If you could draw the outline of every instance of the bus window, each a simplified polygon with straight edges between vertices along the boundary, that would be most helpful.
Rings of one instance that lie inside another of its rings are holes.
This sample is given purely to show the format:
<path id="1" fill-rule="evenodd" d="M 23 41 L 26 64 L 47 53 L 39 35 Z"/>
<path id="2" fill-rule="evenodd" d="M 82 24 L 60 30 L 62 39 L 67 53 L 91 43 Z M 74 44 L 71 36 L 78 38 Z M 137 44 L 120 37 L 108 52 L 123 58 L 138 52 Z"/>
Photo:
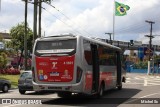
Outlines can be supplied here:
<path id="1" fill-rule="evenodd" d="M 91 50 L 90 43 L 84 40 L 83 45 L 84 43 L 84 53 L 85 59 L 88 64 L 88 65 L 92 65 L 92 54 Z"/>
<path id="2" fill-rule="evenodd" d="M 56 54 L 57 56 L 57 54 L 66 55 L 71 55 L 75 54 L 76 50 L 76 39 L 72 39 L 70 40 L 60 40 L 56 41 L 58 40 L 46 41 L 38 41 L 36 45 L 35 51 L 35 55 L 44 55 L 46 56 L 51 54 L 52 55 Z"/>
<path id="3" fill-rule="evenodd" d="M 100 65 L 111 66 L 115 66 L 116 64 L 116 52 L 110 49 L 100 46 L 98 47 L 99 59 L 99 63 Z"/>

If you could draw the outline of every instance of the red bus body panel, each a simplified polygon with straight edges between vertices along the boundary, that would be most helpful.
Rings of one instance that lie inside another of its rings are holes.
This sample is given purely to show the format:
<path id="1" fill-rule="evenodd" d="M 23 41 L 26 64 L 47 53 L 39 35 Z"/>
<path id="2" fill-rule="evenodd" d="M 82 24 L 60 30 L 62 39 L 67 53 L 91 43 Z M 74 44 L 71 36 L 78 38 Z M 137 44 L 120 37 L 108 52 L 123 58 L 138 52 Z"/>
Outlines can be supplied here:
<path id="1" fill-rule="evenodd" d="M 74 70 L 74 63 L 75 55 L 71 56 L 64 56 L 58 57 L 60 56 L 54 57 L 36 57 L 36 64 L 38 80 L 44 82 L 71 82 L 73 80 Z"/>

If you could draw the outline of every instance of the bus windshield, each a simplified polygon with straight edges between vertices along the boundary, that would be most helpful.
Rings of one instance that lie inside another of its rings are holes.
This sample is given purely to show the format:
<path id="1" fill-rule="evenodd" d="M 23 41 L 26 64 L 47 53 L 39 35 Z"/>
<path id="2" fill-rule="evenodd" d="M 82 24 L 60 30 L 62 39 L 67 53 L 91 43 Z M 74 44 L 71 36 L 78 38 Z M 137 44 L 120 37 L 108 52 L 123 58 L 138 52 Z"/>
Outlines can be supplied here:
<path id="1" fill-rule="evenodd" d="M 38 41 L 36 45 L 35 51 L 35 55 L 45 56 L 58 55 L 71 55 L 75 54 L 76 50 L 76 39 L 71 39 L 69 40 L 60 40 L 44 41 Z"/>

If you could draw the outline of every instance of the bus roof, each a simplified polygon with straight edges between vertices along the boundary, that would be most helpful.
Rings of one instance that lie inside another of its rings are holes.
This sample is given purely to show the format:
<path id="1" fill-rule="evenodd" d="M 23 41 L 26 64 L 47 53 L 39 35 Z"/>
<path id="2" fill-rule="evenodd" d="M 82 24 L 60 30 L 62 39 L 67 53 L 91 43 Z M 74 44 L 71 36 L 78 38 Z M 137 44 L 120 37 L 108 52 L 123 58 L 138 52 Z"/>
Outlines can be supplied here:
<path id="1" fill-rule="evenodd" d="M 103 41 L 98 38 L 99 39 L 87 37 L 80 36 L 84 39 L 87 40 L 96 44 L 102 45 L 107 47 L 116 49 L 120 51 L 121 51 L 121 48 L 115 46 L 107 43 Z"/>
<path id="2" fill-rule="evenodd" d="M 97 44 L 102 45 L 107 47 L 116 49 L 120 51 L 121 51 L 121 48 L 118 47 L 107 43 L 103 41 L 98 38 L 98 39 L 90 37 L 86 37 L 77 35 L 69 34 L 61 34 L 63 35 L 58 35 L 45 37 L 37 38 L 38 41 L 45 40 L 43 41 L 47 40 L 56 39 L 54 38 L 59 39 L 65 39 L 63 38 L 67 39 L 80 38 L 82 38 L 89 41 L 94 44 Z"/>

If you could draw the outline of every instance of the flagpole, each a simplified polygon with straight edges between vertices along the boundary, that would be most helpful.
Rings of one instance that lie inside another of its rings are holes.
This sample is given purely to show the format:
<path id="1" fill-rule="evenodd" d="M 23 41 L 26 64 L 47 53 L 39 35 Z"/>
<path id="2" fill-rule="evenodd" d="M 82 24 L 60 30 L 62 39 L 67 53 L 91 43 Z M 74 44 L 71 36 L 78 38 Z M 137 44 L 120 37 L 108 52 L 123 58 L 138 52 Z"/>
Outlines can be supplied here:
<path id="1" fill-rule="evenodd" d="M 114 42 L 115 30 L 115 0 L 113 2 L 113 40 Z"/>

